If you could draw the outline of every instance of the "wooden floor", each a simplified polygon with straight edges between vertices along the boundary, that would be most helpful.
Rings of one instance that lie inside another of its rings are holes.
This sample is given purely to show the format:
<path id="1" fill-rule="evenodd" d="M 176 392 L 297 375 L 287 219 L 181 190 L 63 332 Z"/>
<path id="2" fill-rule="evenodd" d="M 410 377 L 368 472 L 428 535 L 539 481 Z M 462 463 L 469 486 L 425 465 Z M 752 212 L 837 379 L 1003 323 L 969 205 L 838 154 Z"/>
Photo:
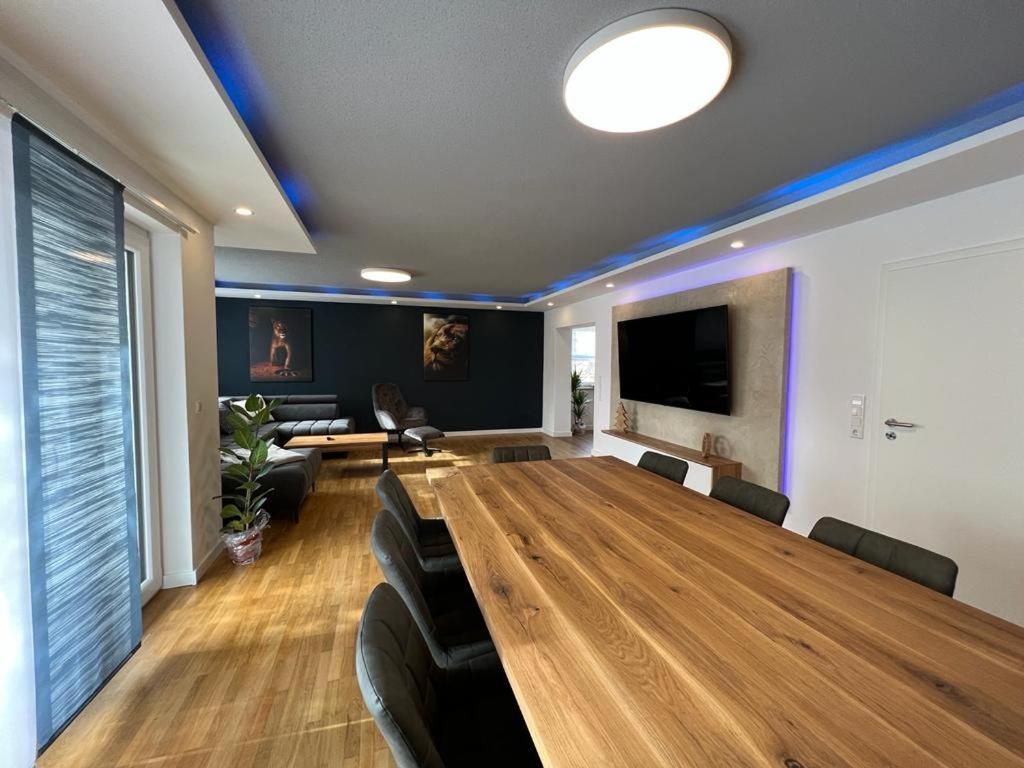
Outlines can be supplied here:
<path id="1" fill-rule="evenodd" d="M 381 576 L 369 548 L 369 529 L 378 505 L 373 489 L 381 465 L 377 451 L 353 452 L 348 459 L 325 459 L 316 491 L 304 504 L 300 524 L 274 520 L 265 542 L 263 557 L 254 566 L 234 567 L 222 557 L 197 587 L 162 591 L 145 607 L 143 646 L 38 761 L 39 768 L 103 768 L 108 766 L 162 768 L 383 767 L 394 763 L 363 706 L 354 673 L 354 636 L 363 601 Z M 392 451 L 392 468 L 401 476 L 423 515 L 438 514 L 425 474 L 426 468 L 486 462 L 494 444 L 546 443 L 556 459 L 590 455 L 590 437 L 553 439 L 536 434 L 486 438 L 450 438 L 437 444 L 445 450 L 429 458 Z"/>

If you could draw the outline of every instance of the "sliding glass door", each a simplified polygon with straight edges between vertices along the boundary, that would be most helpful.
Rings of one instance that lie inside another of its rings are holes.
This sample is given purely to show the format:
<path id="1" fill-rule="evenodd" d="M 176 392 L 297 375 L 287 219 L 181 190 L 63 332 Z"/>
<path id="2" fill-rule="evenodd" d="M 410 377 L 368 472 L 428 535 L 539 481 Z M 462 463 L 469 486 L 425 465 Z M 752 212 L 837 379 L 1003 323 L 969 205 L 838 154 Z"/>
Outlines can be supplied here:
<path id="1" fill-rule="evenodd" d="M 141 641 L 140 572 L 137 507 L 136 428 L 132 390 L 128 264 L 124 248 L 122 188 L 116 182 L 74 156 L 17 116 L 12 125 L 13 135 L 30 552 L 39 747 L 47 745 L 131 654 Z"/>

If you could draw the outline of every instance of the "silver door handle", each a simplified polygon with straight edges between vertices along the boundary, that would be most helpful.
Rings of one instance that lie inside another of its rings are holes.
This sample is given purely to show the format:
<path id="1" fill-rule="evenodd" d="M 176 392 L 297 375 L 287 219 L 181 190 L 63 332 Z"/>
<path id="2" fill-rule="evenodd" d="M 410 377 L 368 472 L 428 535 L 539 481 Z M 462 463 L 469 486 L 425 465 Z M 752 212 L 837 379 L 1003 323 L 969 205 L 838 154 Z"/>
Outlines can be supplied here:
<path id="1" fill-rule="evenodd" d="M 909 422 L 904 422 L 893 418 L 889 418 L 884 421 L 884 424 L 889 427 L 910 428 L 916 427 L 916 424 Z"/>

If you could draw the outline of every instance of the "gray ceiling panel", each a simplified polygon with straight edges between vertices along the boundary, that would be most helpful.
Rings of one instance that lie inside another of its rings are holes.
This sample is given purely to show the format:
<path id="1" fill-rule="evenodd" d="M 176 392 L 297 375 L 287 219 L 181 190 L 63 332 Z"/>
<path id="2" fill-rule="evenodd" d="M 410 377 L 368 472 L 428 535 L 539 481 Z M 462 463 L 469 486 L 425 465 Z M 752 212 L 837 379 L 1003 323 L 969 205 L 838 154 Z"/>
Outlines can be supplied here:
<path id="1" fill-rule="evenodd" d="M 951 1 L 947 0 L 736 0 L 685 4 L 715 16 L 731 31 L 736 58 L 733 77 L 719 98 L 699 114 L 670 127 L 635 135 L 602 134 L 574 122 L 561 104 L 562 70 L 577 45 L 603 25 L 659 3 L 600 0 L 434 2 L 206 0 L 202 3 L 180 0 L 179 4 L 206 50 L 219 40 L 244 66 L 242 95 L 257 106 L 246 118 L 276 168 L 303 181 L 310 193 L 300 208 L 320 254 L 313 256 L 227 250 L 218 254 L 218 279 L 272 283 L 366 286 L 357 273 L 366 265 L 404 266 L 417 274 L 411 290 L 517 295 L 539 290 L 653 235 L 704 221 L 768 189 L 912 134 L 1024 79 L 1024 5 L 1018 0 Z"/>

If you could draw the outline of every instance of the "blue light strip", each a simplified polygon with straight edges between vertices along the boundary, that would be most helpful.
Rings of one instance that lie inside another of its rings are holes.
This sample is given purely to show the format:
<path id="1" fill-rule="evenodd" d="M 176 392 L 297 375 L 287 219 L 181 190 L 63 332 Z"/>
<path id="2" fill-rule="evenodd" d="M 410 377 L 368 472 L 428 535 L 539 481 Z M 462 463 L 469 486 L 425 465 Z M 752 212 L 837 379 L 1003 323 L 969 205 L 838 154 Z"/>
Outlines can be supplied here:
<path id="1" fill-rule="evenodd" d="M 282 290 L 316 293 L 514 304 L 527 304 L 749 220 L 831 190 L 1007 122 L 1024 116 L 1024 81 L 1001 92 L 921 132 L 762 193 L 729 210 L 701 223 L 656 235 L 538 290 L 519 296 L 498 296 L 489 294 L 400 291 L 377 289 L 263 284 L 217 281 L 217 287 L 261 290 Z M 278 168 L 282 151 L 272 143 L 267 119 L 269 97 L 244 43 L 200 0 L 176 0 L 235 107 L 272 165 L 285 193 L 314 236 L 308 213 L 313 203 L 313 192 L 303 180 Z"/>
<path id="2" fill-rule="evenodd" d="M 724 213 L 696 225 L 658 235 L 638 243 L 627 250 L 607 257 L 591 267 L 550 284 L 542 290 L 523 296 L 526 302 L 534 301 L 642 260 L 669 249 L 678 247 L 756 217 L 823 193 L 1018 118 L 1024 117 L 1024 81 L 1003 91 L 924 131 L 815 173 L 784 184 L 759 195 Z"/>
<path id="3" fill-rule="evenodd" d="M 459 301 L 501 304 L 525 304 L 523 297 L 511 296 L 502 296 L 479 293 L 469 293 L 465 294 L 428 291 L 412 291 L 383 288 L 356 288 L 332 286 L 271 283 L 262 283 L 215 280 L 215 286 L 219 288 L 260 291 L 280 291 L 337 295 L 348 295 L 387 298 L 399 298 L 444 301 Z"/>

